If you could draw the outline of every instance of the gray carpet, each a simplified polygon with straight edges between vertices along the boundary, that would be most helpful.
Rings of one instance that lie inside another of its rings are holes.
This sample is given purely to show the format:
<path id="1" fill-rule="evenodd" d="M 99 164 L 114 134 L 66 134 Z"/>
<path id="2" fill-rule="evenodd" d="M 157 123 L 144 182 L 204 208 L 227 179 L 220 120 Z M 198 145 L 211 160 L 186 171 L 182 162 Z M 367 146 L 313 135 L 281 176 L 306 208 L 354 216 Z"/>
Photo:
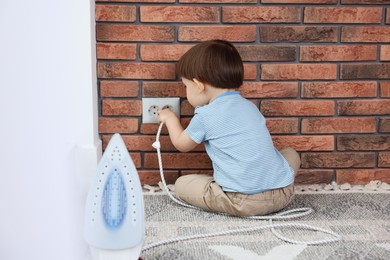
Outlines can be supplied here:
<path id="1" fill-rule="evenodd" d="M 289 222 L 303 223 L 329 229 L 343 236 L 343 241 L 316 246 L 294 245 L 282 241 L 277 238 L 268 230 L 187 241 L 174 243 L 153 248 L 142 252 L 142 259 L 165 259 L 169 260 L 182 259 L 233 259 L 237 260 L 272 259 L 284 260 L 295 259 L 349 259 L 381 259 L 386 260 L 390 259 L 390 193 L 349 193 L 347 194 L 299 194 L 287 209 L 306 207 L 314 208 L 315 212 L 310 215 Z M 197 210 L 185 208 L 174 203 L 165 195 L 145 195 L 146 239 L 145 244 L 151 243 L 173 237 L 202 233 L 208 233 L 235 228 L 269 224 L 265 221 L 251 220 L 215 214 Z M 311 231 L 294 229 L 280 229 L 281 234 L 300 240 L 325 238 L 330 236 Z M 283 221 L 274 221 L 278 223 Z"/>

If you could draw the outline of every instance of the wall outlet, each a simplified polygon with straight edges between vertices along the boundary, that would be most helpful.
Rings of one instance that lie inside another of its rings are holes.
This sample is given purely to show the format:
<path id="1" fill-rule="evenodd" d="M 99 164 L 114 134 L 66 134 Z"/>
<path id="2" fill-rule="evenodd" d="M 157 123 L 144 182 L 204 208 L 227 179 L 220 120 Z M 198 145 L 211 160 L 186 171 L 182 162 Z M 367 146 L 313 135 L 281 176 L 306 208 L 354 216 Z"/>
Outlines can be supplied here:
<path id="1" fill-rule="evenodd" d="M 180 117 L 180 98 L 142 98 L 142 122 L 143 124 L 147 124 L 158 123 L 157 120 L 157 112 L 162 109 L 168 108 L 172 110 L 176 115 L 179 119 Z"/>

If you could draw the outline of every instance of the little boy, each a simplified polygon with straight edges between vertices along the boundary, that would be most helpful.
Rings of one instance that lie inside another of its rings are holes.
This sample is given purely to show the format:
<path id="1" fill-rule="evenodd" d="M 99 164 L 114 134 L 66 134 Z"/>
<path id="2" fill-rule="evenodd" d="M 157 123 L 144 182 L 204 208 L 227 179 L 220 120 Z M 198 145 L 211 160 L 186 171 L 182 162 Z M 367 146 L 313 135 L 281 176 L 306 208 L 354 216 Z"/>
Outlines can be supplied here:
<path id="1" fill-rule="evenodd" d="M 173 145 L 181 152 L 189 152 L 199 144 L 204 142 L 207 153 L 211 159 L 214 172 L 213 176 L 196 174 L 182 176 L 175 182 L 175 191 L 176 197 L 190 204 L 207 210 L 227 213 L 232 215 L 243 216 L 264 215 L 278 211 L 287 206 L 294 196 L 294 176 L 300 165 L 300 158 L 296 151 L 290 148 L 285 148 L 279 152 L 274 146 L 264 118 L 257 107 L 251 102 L 242 97 L 238 91 L 243 82 L 243 65 L 240 55 L 234 46 L 228 42 L 220 40 L 214 40 L 201 43 L 192 48 L 182 56 L 177 65 L 177 73 L 186 87 L 186 93 L 188 101 L 195 109 L 194 116 L 185 130 L 174 113 L 166 109 L 159 112 L 157 120 L 166 124 Z"/>

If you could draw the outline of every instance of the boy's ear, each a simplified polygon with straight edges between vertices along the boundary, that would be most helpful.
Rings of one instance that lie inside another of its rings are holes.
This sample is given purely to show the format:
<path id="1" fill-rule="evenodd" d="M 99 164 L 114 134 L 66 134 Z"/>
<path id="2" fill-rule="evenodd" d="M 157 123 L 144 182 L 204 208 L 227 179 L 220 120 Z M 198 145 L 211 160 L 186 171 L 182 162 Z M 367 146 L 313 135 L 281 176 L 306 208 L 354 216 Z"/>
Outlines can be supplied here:
<path id="1" fill-rule="evenodd" d="M 202 82 L 194 78 L 193 80 L 196 84 L 197 88 L 198 88 L 199 92 L 201 92 L 205 90 L 205 84 Z"/>

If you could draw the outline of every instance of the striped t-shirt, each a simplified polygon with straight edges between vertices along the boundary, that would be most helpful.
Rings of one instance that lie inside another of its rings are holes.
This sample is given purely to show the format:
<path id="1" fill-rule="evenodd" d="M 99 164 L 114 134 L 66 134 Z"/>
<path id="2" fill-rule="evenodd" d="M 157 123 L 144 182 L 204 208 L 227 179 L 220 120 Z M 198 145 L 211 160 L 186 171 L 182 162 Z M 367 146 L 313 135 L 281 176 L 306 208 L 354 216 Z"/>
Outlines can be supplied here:
<path id="1" fill-rule="evenodd" d="M 294 179 L 294 173 L 286 160 L 274 146 L 264 118 L 257 107 L 252 103 L 241 96 L 239 92 L 226 92 L 218 97 L 209 104 L 195 108 L 195 114 L 186 130 L 186 132 L 194 142 L 199 143 L 204 142 L 207 153 L 212 161 L 215 182 L 220 185 L 224 191 L 248 194 L 254 194 L 277 188 L 285 187 L 293 183 Z"/>

